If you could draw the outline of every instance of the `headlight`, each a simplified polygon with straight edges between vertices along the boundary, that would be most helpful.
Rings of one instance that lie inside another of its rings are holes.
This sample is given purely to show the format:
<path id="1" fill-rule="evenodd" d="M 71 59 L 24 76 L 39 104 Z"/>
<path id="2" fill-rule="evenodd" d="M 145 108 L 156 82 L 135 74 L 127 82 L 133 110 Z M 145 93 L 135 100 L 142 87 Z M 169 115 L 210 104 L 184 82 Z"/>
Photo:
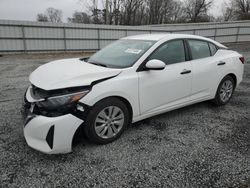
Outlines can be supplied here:
<path id="1" fill-rule="evenodd" d="M 77 102 L 89 92 L 89 90 L 86 90 L 86 91 L 70 94 L 58 96 L 52 97 L 50 97 L 43 101 L 37 102 L 37 106 L 43 108 L 50 110 L 53 110 L 62 107 L 67 107 L 71 106 Z"/>

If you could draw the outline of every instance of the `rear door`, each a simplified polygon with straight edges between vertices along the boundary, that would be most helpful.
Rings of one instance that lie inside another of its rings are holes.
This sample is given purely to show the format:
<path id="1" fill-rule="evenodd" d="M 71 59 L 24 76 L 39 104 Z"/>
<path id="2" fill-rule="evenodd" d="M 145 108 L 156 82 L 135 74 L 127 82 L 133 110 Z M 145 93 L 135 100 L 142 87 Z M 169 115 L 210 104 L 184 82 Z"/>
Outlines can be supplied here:
<path id="1" fill-rule="evenodd" d="M 216 46 L 211 43 L 202 40 L 188 39 L 188 43 L 191 55 L 192 61 L 193 72 L 192 87 L 192 92 L 190 100 L 194 100 L 206 98 L 211 98 L 215 87 L 217 85 L 218 79 L 218 64 L 220 63 L 217 58 L 213 56 L 216 52 L 217 50 Z"/>
<path id="2" fill-rule="evenodd" d="M 167 42 L 159 47 L 156 51 L 151 54 L 147 60 L 148 61 L 154 59 L 160 60 L 166 63 L 166 66 L 164 70 L 147 70 L 138 72 L 139 80 L 139 91 L 140 105 L 141 113 L 144 114 L 151 113 L 163 110 L 177 105 L 183 103 L 187 101 L 191 91 L 192 71 L 192 66 L 190 62 L 186 61 L 187 57 L 185 53 L 185 46 L 183 40 L 176 40 Z"/>

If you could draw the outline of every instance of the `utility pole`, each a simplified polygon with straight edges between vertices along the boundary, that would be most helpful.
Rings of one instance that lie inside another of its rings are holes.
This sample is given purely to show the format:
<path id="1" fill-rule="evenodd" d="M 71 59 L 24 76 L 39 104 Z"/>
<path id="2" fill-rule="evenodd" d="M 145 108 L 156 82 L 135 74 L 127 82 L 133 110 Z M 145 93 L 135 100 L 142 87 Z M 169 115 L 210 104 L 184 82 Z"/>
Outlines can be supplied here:
<path id="1" fill-rule="evenodd" d="M 106 24 L 109 24 L 109 17 L 108 4 L 108 2 L 110 1 L 106 0 Z"/>

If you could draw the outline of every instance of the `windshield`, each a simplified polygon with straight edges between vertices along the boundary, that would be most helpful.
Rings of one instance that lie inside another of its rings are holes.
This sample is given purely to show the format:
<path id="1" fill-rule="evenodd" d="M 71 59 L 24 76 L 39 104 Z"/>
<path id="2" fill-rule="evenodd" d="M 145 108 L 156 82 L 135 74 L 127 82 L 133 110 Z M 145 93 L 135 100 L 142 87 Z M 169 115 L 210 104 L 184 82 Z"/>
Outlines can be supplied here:
<path id="1" fill-rule="evenodd" d="M 138 40 L 127 40 L 123 39 L 115 42 L 111 44 L 94 54 L 87 62 L 102 66 L 114 68 L 125 68 L 130 67 L 148 50 L 155 42 L 156 41 Z"/>

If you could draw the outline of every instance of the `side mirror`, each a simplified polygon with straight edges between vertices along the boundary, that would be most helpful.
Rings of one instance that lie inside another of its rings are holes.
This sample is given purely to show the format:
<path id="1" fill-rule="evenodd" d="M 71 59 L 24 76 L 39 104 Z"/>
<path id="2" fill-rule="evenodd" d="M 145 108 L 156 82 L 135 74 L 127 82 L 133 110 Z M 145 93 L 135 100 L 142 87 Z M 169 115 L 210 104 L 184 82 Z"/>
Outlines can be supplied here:
<path id="1" fill-rule="evenodd" d="M 166 64 L 163 62 L 159 60 L 154 59 L 149 61 L 148 61 L 145 66 L 146 68 L 146 70 L 163 70 L 165 68 Z"/>

